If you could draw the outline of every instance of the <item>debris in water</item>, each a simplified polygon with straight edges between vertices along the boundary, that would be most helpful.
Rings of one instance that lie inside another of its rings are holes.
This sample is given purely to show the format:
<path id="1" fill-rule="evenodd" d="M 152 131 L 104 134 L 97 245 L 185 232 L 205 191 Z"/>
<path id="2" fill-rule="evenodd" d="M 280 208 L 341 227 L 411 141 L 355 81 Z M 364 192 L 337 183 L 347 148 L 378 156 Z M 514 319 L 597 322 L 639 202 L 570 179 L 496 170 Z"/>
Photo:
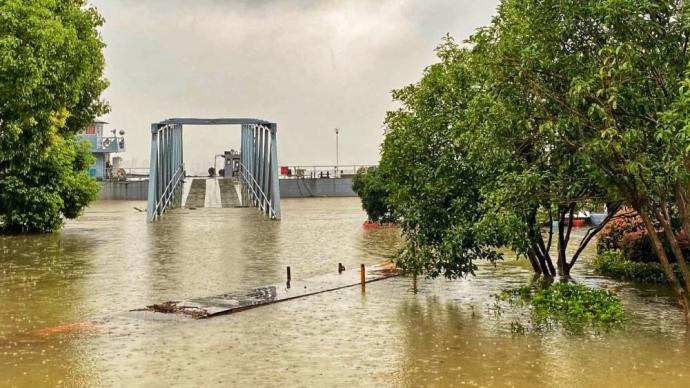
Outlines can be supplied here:
<path id="1" fill-rule="evenodd" d="M 179 302 L 175 301 L 169 301 L 163 303 L 147 306 L 148 310 L 160 313 L 180 313 L 191 317 L 197 319 L 205 318 L 209 316 L 208 312 L 204 309 L 193 307 L 179 306 Z"/>

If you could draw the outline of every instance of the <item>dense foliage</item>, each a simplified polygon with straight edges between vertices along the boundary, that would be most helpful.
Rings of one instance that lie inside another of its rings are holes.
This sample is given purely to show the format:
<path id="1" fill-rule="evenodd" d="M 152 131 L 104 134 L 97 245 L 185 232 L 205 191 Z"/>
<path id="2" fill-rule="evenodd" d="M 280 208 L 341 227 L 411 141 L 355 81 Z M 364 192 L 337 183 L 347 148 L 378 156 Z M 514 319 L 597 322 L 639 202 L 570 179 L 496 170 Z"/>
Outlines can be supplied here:
<path id="1" fill-rule="evenodd" d="M 598 253 L 603 251 L 621 249 L 627 236 L 633 234 L 637 234 L 646 230 L 640 216 L 630 209 L 624 208 L 617 213 L 614 219 L 605 226 L 598 235 L 597 248 Z"/>
<path id="2" fill-rule="evenodd" d="M 649 262 L 642 262 L 632 261 L 626 258 L 623 253 L 617 250 L 612 250 L 599 254 L 593 261 L 593 266 L 596 272 L 602 275 L 621 280 L 626 280 L 649 283 L 656 283 L 665 282 L 665 277 L 664 272 L 659 263 Z M 677 266 L 678 265 L 674 265 L 674 271 L 677 276 L 681 276 Z"/>
<path id="3" fill-rule="evenodd" d="M 364 168 L 360 168 L 354 176 L 352 185 L 353 189 L 361 199 L 363 209 L 367 212 L 369 222 L 386 223 L 390 223 L 395 221 L 395 212 L 389 200 L 389 192 L 386 186 L 386 179 L 377 167 L 368 167 Z"/>
<path id="4" fill-rule="evenodd" d="M 389 112 L 386 119 L 387 131 L 382 149 L 381 169 L 388 178 L 386 184 L 390 193 L 389 199 L 395 209 L 406 238 L 406 244 L 398 264 L 411 273 L 425 272 L 432 276 L 444 275 L 450 277 L 463 276 L 475 270 L 475 259 L 497 260 L 500 256 L 491 249 L 490 236 L 481 232 L 477 224 L 482 215 L 481 183 L 488 179 L 466 157 L 469 151 L 461 138 L 464 121 L 473 119 L 469 112 L 471 100 L 476 93 L 473 87 L 478 81 L 470 63 L 471 57 L 467 51 L 460 48 L 448 37 L 437 51 L 441 63 L 430 66 L 419 83 L 393 92 L 393 97 L 404 105 L 397 111 Z"/>
<path id="5" fill-rule="evenodd" d="M 598 236 L 597 249 L 598 253 L 614 250 L 620 250 L 626 259 L 638 262 L 659 262 L 659 259 L 655 251 L 652 240 L 640 216 L 635 212 L 629 209 L 623 209 L 602 229 Z M 677 240 L 686 260 L 690 254 L 690 244 L 683 230 L 674 227 L 674 235 Z M 676 262 L 675 255 L 667 238 L 663 231 L 656 231 L 657 237 L 661 242 L 668 259 L 672 262 Z"/>
<path id="6" fill-rule="evenodd" d="M 502 72 L 503 60 L 497 57 L 495 45 L 481 31 L 469 40 L 473 48 L 461 48 L 448 36 L 436 51 L 441 62 L 427 68 L 421 81 L 394 92 L 394 97 L 402 103 L 402 109 L 388 113 L 386 123 L 388 128 L 382 150 L 381 168 L 389 176 L 386 182 L 392 204 L 398 213 L 407 243 L 399 264 L 407 270 L 451 277 L 473 273 L 477 259 L 496 260 L 502 258 L 497 248 L 508 247 L 527 257 L 536 273 L 551 276 L 558 274 L 567 276 L 582 251 L 610 217 L 600 226 L 590 229 L 568 262 L 566 252 L 573 225 L 565 221 L 585 206 L 608 201 L 603 191 L 594 185 L 581 156 L 556 136 L 545 132 L 548 111 L 541 102 L 522 96 L 518 87 L 493 73 Z M 541 224 L 558 220 L 558 228 L 550 228 L 546 237 L 541 232 Z M 609 208 L 611 217 L 620 204 L 611 200 Z M 557 260 L 555 266 L 551 256 L 552 245 L 557 248 Z"/>
<path id="7" fill-rule="evenodd" d="M 608 329 L 622 323 L 626 317 L 619 298 L 609 291 L 589 288 L 583 285 L 567 283 L 558 283 L 545 288 L 530 286 L 525 286 L 513 289 L 505 290 L 495 297 L 514 305 L 525 305 L 531 308 L 533 323 L 539 326 L 549 326 L 555 323 L 561 325 L 567 329 L 578 331 L 590 326 Z"/>
<path id="8" fill-rule="evenodd" d="M 104 63 L 102 52 L 104 45 L 97 30 L 103 21 L 94 8 L 87 7 L 84 0 L 39 0 L 33 1 L 8 0 L 0 2 L 0 231 L 53 231 L 61 226 L 63 218 L 76 218 L 85 206 L 94 199 L 98 189 L 96 182 L 86 174 L 92 160 L 88 145 L 80 142 L 76 134 L 91 123 L 96 116 L 106 112 L 108 106 L 98 98 L 108 83 L 103 77 Z"/>
<path id="9" fill-rule="evenodd" d="M 672 226 L 673 213 L 677 213 L 686 230 L 690 230 L 690 208 L 686 203 L 690 196 L 689 127 L 687 121 L 690 104 L 689 80 L 687 74 L 689 60 L 690 12 L 681 0 L 606 0 L 550 1 L 535 0 L 531 1 L 503 1 L 502 15 L 486 33 L 501 51 L 500 57 L 511 64 L 503 67 L 511 80 L 522 89 L 521 95 L 547 102 L 549 109 L 547 126 L 542 125 L 548 136 L 557 136 L 561 143 L 571 145 L 574 153 L 579 154 L 589 176 L 609 196 L 622 199 L 640 215 L 668 280 L 690 321 L 690 299 L 688 295 L 690 275 Z M 683 283 L 674 273 L 657 232 L 657 225 L 662 229 L 678 261 Z"/>
<path id="10" fill-rule="evenodd" d="M 491 24 L 479 30 L 460 47 L 447 37 L 438 49 L 439 62 L 426 69 L 421 81 L 392 93 L 403 107 L 387 115 L 387 132 L 382 151 L 381 168 L 387 173 L 391 202 L 401 220 L 408 245 L 400 263 L 406 269 L 453 277 L 473 272 L 475 259 L 497 260 L 496 248 L 508 247 L 528 257 L 536 274 L 568 276 L 580 253 L 601 228 L 591 228 L 569 259 L 567 248 L 572 232 L 568 220 L 580 209 L 605 203 L 609 212 L 604 226 L 622 204 L 637 211 L 664 273 L 690 321 L 690 276 L 673 223 L 675 219 L 684 230 L 690 230 L 690 77 L 690 9 L 680 0 L 502 0 Z M 683 276 L 676 277 L 658 232 L 662 232 Z M 541 226 L 558 220 L 558 227 L 542 232 Z M 556 251 L 555 261 L 551 257 L 552 241 Z"/>

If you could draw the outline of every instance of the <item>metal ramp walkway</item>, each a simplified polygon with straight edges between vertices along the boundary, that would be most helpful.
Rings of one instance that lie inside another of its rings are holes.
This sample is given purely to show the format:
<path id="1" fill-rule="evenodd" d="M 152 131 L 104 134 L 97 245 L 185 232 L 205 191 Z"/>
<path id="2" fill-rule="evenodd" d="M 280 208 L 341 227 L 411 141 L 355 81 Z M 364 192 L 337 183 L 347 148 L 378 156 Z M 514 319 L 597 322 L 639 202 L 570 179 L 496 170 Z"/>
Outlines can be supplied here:
<path id="1" fill-rule="evenodd" d="M 265 120 L 246 118 L 218 118 L 214 119 L 192 118 L 174 118 L 151 124 L 151 148 L 147 220 L 153 222 L 162 216 L 168 209 L 181 206 L 192 207 L 225 207 L 248 206 L 255 207 L 268 217 L 279 220 L 281 216 L 277 152 L 277 124 Z M 213 179 L 192 179 L 187 190 L 185 184 L 185 172 L 183 160 L 183 125 L 241 125 L 241 152 L 240 172 L 237 180 Z"/>

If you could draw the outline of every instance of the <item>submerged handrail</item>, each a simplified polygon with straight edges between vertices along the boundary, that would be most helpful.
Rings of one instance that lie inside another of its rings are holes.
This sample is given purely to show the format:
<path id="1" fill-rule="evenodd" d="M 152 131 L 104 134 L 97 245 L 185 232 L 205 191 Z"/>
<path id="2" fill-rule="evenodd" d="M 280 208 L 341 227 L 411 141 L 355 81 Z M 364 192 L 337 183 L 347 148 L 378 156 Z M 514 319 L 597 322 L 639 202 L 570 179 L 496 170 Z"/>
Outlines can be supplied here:
<path id="1" fill-rule="evenodd" d="M 179 185 L 184 176 L 184 166 L 182 163 L 178 168 L 173 175 L 172 179 L 168 183 L 165 188 L 163 192 L 161 193 L 159 201 L 155 205 L 155 210 L 154 214 L 160 215 L 167 208 L 174 197 L 175 191 Z"/>
<path id="2" fill-rule="evenodd" d="M 251 190 L 255 200 L 259 200 L 259 205 L 261 210 L 264 211 L 266 210 L 264 203 L 268 205 L 273 218 L 275 218 L 276 214 L 275 210 L 271 202 L 261 188 L 259 184 L 243 163 L 239 163 L 240 167 L 243 171 L 240 175 L 243 179 L 245 183 Z M 257 188 L 262 197 L 263 197 L 264 201 L 260 201 L 260 199 L 257 193 Z M 253 182 L 249 182 L 248 177 L 250 177 Z"/>

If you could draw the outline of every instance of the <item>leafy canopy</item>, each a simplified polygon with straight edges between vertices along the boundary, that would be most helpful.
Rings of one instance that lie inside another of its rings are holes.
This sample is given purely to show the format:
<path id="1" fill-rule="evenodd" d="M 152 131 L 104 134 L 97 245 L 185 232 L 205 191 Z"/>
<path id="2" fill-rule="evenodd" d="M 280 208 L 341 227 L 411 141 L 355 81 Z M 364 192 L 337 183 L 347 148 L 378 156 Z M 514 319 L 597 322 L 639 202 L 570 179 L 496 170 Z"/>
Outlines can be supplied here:
<path id="1" fill-rule="evenodd" d="M 382 176 L 380 171 L 377 167 L 360 168 L 354 176 L 352 184 L 353 189 L 361 199 L 363 209 L 367 212 L 369 222 L 387 223 L 395 221 L 395 215 L 394 210 L 389 201 L 389 192 L 385 186 L 386 177 Z"/>
<path id="2" fill-rule="evenodd" d="M 96 194 L 99 187 L 86 171 L 92 160 L 88 145 L 80 142 L 76 135 L 99 115 L 107 111 L 107 105 L 99 97 L 108 84 L 103 77 L 104 61 L 102 50 L 104 46 L 97 29 L 104 22 L 94 8 L 87 7 L 84 0 L 7 0 L 0 3 L 0 230 L 19 231 L 52 231 L 60 227 L 63 217 L 74 219 Z"/>
<path id="3" fill-rule="evenodd" d="M 690 138 L 686 114 L 690 112 L 690 82 L 687 75 L 690 34 L 690 12 L 681 0 L 502 0 L 492 24 L 480 29 L 461 46 L 446 38 L 437 50 L 439 63 L 427 67 L 420 81 L 392 93 L 402 107 L 386 116 L 387 132 L 382 149 L 381 168 L 387 177 L 390 200 L 399 217 L 407 243 L 399 264 L 408 270 L 452 277 L 473 273 L 476 259 L 500 259 L 499 248 L 508 247 L 530 258 L 535 272 L 553 276 L 556 272 L 549 253 L 556 247 L 558 273 L 567 276 L 578 256 L 599 229 L 590 230 L 568 262 L 566 249 L 571 229 L 563 222 L 581 209 L 607 203 L 612 216 L 623 201 L 643 214 L 654 216 L 661 226 L 672 218 L 668 213 L 679 212 L 690 221 Z M 557 230 L 549 229 L 545 238 L 541 225 L 559 221 Z"/>

